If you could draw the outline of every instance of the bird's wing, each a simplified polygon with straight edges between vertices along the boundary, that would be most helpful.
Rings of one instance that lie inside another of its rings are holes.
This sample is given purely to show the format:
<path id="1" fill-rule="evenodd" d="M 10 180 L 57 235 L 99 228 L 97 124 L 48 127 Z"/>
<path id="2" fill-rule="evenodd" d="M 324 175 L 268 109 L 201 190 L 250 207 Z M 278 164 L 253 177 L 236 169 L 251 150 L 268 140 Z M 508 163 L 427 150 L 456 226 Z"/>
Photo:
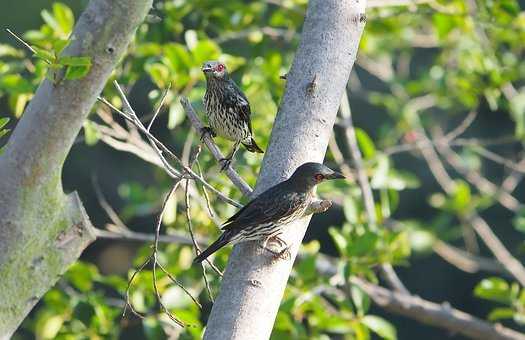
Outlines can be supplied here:
<path id="1" fill-rule="evenodd" d="M 252 133 L 251 120 L 251 111 L 249 102 L 245 95 L 239 87 L 231 79 L 227 87 L 227 94 L 225 99 L 226 101 L 226 105 L 234 109 L 234 111 L 238 114 L 240 119 L 248 124 L 249 131 Z"/>
<path id="2" fill-rule="evenodd" d="M 256 198 L 251 201 L 223 224 L 222 229 L 227 230 L 239 229 L 240 230 L 254 226 L 271 222 L 285 221 L 294 217 L 303 212 L 305 199 L 301 195 L 294 192 L 284 192 L 278 188 L 273 187 Z"/>

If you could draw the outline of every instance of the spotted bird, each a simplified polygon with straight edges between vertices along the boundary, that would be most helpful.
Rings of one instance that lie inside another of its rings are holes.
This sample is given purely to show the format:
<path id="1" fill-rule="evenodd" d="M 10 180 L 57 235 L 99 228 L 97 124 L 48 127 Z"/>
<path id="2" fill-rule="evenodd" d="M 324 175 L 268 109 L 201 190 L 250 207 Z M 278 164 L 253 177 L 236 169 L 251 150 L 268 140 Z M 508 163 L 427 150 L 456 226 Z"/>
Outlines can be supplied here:
<path id="1" fill-rule="evenodd" d="M 263 151 L 256 143 L 253 137 L 250 117 L 251 113 L 249 102 L 245 95 L 229 76 L 225 64 L 217 61 L 208 61 L 203 64 L 202 69 L 207 81 L 207 86 L 203 101 L 210 126 L 203 129 L 202 134 L 208 133 L 213 136 L 220 136 L 235 142 L 234 146 L 230 153 L 225 158 L 221 160 L 222 164 L 221 170 L 226 169 L 230 164 L 241 143 L 249 152 L 263 153 Z"/>
<path id="2" fill-rule="evenodd" d="M 257 240 L 263 240 L 265 245 L 268 240 L 275 239 L 278 243 L 286 245 L 279 237 L 285 225 L 303 216 L 309 205 L 314 199 L 314 189 L 316 185 L 326 180 L 339 179 L 345 177 L 320 163 L 309 162 L 303 164 L 297 168 L 290 178 L 270 188 L 248 203 L 222 225 L 223 234 L 205 250 L 195 258 L 194 263 L 200 263 L 213 253 L 228 244 L 235 244 L 241 242 Z M 276 255 L 280 255 L 289 248 L 285 246 L 285 249 Z"/>

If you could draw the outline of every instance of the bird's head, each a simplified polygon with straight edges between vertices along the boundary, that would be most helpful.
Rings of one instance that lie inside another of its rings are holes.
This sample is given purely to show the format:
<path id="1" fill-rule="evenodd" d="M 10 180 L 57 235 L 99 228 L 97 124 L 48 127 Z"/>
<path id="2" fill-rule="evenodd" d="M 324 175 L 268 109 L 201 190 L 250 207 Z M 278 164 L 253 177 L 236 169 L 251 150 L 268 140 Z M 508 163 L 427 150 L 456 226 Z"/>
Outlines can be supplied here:
<path id="1" fill-rule="evenodd" d="M 310 162 L 305 163 L 298 167 L 289 179 L 305 187 L 305 189 L 310 189 L 322 182 L 326 180 L 341 179 L 345 178 L 343 175 L 335 171 L 320 163 Z"/>
<path id="2" fill-rule="evenodd" d="M 224 63 L 217 61 L 208 61 L 203 64 L 202 69 L 203 73 L 205 74 L 206 78 L 216 78 L 221 79 L 226 77 L 227 75 L 227 69 Z"/>

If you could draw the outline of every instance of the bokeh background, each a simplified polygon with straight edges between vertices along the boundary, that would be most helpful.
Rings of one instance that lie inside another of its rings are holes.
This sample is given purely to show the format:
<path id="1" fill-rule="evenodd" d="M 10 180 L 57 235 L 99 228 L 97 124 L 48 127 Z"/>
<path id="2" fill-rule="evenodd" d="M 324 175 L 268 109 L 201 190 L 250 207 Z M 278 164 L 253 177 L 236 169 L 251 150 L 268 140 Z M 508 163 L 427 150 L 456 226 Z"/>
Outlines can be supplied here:
<path id="1" fill-rule="evenodd" d="M 327 213 L 315 216 L 304 241 L 306 260 L 296 265 L 272 338 L 329 338 L 340 339 L 393 338 L 391 325 L 371 325 L 361 320 L 363 315 L 377 315 L 395 327 L 398 339 L 461 339 L 457 335 L 385 312 L 372 304 L 369 309 L 348 297 L 344 302 L 328 296 L 310 297 L 308 293 L 330 284 L 311 267 L 317 251 L 337 258 L 337 264 L 344 273 L 373 276 L 377 263 L 393 263 L 401 279 L 412 293 L 434 302 L 447 302 L 455 307 L 485 320 L 494 308 L 508 308 L 501 323 L 524 332 L 521 288 L 508 274 L 486 271 L 467 273 L 450 264 L 432 250 L 437 239 L 485 258 L 494 257 L 465 221 L 467 212 L 478 211 L 517 259 L 523 259 L 525 219 L 521 205 L 514 212 L 500 205 L 495 196 L 483 192 L 444 161 L 459 187 L 454 195 L 445 195 L 414 143 L 422 127 L 432 136 L 455 129 L 471 111 L 478 112 L 474 121 L 460 137 L 464 144 L 453 146 L 463 165 L 499 186 L 506 177 L 524 172 L 486 157 L 485 149 L 516 165 L 524 156 L 525 117 L 524 58 L 525 20 L 524 3 L 512 0 L 490 1 L 369 1 L 365 31 L 347 92 L 367 172 L 371 177 L 382 231 L 374 234 L 372 243 L 362 237 L 367 224 L 359 189 L 355 183 L 326 185 L 318 193 L 337 202 Z M 252 103 L 254 131 L 260 144 L 266 148 L 285 82 L 280 78 L 290 66 L 298 41 L 307 0 L 224 1 L 198 0 L 157 1 L 146 22 L 139 28 L 135 42 L 112 77 L 125 86 L 135 109 L 142 118 L 150 115 L 163 90 L 171 83 L 166 105 L 154 126 L 154 134 L 181 156 L 199 142 L 178 101 L 180 95 L 187 95 L 203 118 L 201 99 L 205 84 L 199 66 L 205 60 L 218 58 L 225 61 Z M 192 248 L 176 244 L 162 245 L 162 262 L 198 296 L 204 307 L 202 313 L 164 277 L 160 278 L 163 297 L 175 314 L 196 326 L 183 330 L 172 327 L 159 310 L 151 285 L 151 272 L 147 270 L 136 280 L 130 299 L 138 310 L 151 316 L 143 320 L 130 315 L 120 320 L 127 278 L 149 253 L 149 242 L 99 238 L 87 249 L 79 261 L 35 308 L 18 332 L 15 339 L 50 338 L 79 339 L 130 339 L 199 338 L 211 304 L 203 285 L 200 268 L 191 268 Z M 63 179 L 66 191 L 78 191 L 94 226 L 103 230 L 114 223 L 103 208 L 97 187 L 128 229 L 152 235 L 159 209 L 171 182 L 161 169 L 128 152 L 118 150 L 104 142 L 100 112 L 109 113 L 105 107 L 97 103 L 83 132 L 79 136 L 65 164 Z M 78 18 L 88 1 L 1 1 L 0 22 L 32 44 L 52 51 L 54 41 L 68 38 L 74 18 Z M 46 71 L 43 61 L 35 58 L 5 31 L 0 32 L 0 117 L 11 118 L 6 127 L 12 130 Z M 212 184 L 233 198 L 247 202 L 220 171 L 207 150 L 202 151 L 199 164 Z M 179 190 L 164 221 L 166 232 L 187 236 L 183 190 Z M 198 235 L 212 238 L 219 233 L 202 202 L 203 189 L 194 185 L 201 200 L 192 206 L 192 219 Z M 252 186 L 255 182 L 261 156 L 240 152 L 234 165 Z M 344 116 L 333 130 L 345 165 L 353 167 L 344 136 Z M 474 291 L 482 280 L 498 276 L 499 298 Z M 218 220 L 224 220 L 236 210 L 209 196 Z M 361 250 L 352 252 L 340 249 L 334 239 L 341 236 Z M 342 166 L 334 148 L 329 149 L 326 163 L 336 168 Z M 119 106 L 115 91 L 109 82 L 103 95 Z M 525 190 L 521 182 L 512 194 L 521 204 L 525 200 Z M 219 277 L 207 270 L 213 293 L 218 293 Z M 217 255 L 216 264 L 224 269 L 228 249 Z M 224 153 L 231 144 L 217 140 Z M 9 138 L 9 133 L 0 139 L 0 146 Z M 400 144 L 406 148 L 392 154 Z M 127 127 L 116 115 L 115 122 Z"/>

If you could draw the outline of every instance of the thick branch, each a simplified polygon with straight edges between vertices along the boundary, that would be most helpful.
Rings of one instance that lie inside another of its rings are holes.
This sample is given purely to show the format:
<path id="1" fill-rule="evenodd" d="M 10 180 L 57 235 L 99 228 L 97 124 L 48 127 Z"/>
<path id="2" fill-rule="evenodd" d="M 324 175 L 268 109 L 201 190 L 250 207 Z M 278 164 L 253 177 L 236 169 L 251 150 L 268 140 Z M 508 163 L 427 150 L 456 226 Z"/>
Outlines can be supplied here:
<path id="1" fill-rule="evenodd" d="M 64 55 L 91 57 L 92 66 L 86 77 L 78 80 L 62 80 L 56 84 L 46 80 L 40 85 L 33 99 L 26 109 L 7 145 L 5 152 L 0 158 L 0 220 L 0 274 L 3 279 L 3 288 L 0 292 L 0 335 L 9 337 L 34 305 L 94 238 L 91 225 L 76 194 L 65 195 L 62 190 L 61 173 L 63 163 L 87 115 L 110 74 L 131 40 L 136 28 L 142 21 L 151 6 L 152 0 L 92 0 L 78 21 L 69 46 Z"/>
<path id="2" fill-rule="evenodd" d="M 308 7 L 300 45 L 287 79 L 286 91 L 272 131 L 271 139 L 254 194 L 260 193 L 286 178 L 301 164 L 308 161 L 322 161 L 329 141 L 339 104 L 357 53 L 358 45 L 364 24 L 364 9 L 367 1 L 333 0 L 310 0 Z M 290 246 L 291 260 L 270 263 L 253 244 L 240 244 L 234 247 L 222 283 L 221 290 L 210 315 L 204 339 L 268 339 L 270 335 L 283 292 L 296 254 L 310 218 L 305 217 L 287 226 L 283 238 Z"/>
<path id="3" fill-rule="evenodd" d="M 453 308 L 447 304 L 438 304 L 427 301 L 415 296 L 392 292 L 386 289 L 357 278 L 352 278 L 351 282 L 357 285 L 367 293 L 375 303 L 384 309 L 393 313 L 402 315 L 421 322 L 427 324 L 446 329 L 452 332 L 460 334 L 475 339 L 498 340 L 502 339 L 525 340 L 525 335 L 498 324 L 494 325 L 472 316 L 459 310 Z"/>

